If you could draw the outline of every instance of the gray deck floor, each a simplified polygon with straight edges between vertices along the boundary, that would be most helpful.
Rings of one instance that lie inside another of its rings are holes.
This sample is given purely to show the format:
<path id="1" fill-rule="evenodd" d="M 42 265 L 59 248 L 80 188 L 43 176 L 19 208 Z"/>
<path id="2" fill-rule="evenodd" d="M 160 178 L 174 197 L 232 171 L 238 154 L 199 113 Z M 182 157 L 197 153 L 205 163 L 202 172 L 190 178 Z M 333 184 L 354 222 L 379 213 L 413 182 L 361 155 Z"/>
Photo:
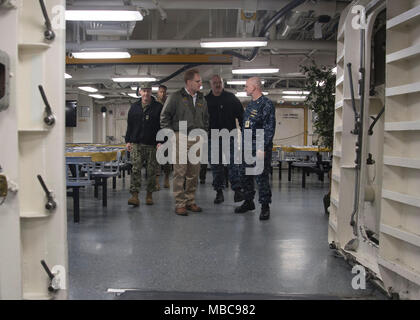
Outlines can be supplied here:
<path id="1" fill-rule="evenodd" d="M 328 218 L 324 213 L 322 198 L 328 191 L 328 182 L 319 182 L 314 174 L 307 178 L 306 190 L 301 188 L 300 174 L 294 173 L 292 182 L 288 182 L 286 173 L 280 183 L 276 169 L 272 182 L 273 202 L 271 206 L 271 218 L 267 221 L 258 221 L 259 209 L 241 215 L 232 213 L 235 207 L 232 190 L 225 191 L 225 202 L 219 205 L 213 203 L 215 195 L 211 185 L 211 172 L 208 172 L 206 185 L 198 185 L 197 202 L 205 211 L 201 213 L 191 213 L 186 217 L 175 215 L 172 192 L 166 188 L 154 193 L 155 206 L 144 205 L 145 191 L 141 192 L 142 206 L 135 208 L 127 206 L 129 177 L 118 181 L 117 190 L 111 190 L 111 180 L 109 186 L 108 208 L 103 208 L 100 200 L 93 198 L 93 190 L 81 191 L 81 218 L 78 224 L 73 223 L 72 199 L 68 198 L 69 293 L 69 299 L 283 299 L 387 299 L 382 293 L 368 283 L 367 290 L 354 290 L 351 285 L 352 277 L 351 268 L 343 259 L 335 257 L 327 242 Z M 120 296 L 108 293 L 107 289 L 136 289 Z"/>

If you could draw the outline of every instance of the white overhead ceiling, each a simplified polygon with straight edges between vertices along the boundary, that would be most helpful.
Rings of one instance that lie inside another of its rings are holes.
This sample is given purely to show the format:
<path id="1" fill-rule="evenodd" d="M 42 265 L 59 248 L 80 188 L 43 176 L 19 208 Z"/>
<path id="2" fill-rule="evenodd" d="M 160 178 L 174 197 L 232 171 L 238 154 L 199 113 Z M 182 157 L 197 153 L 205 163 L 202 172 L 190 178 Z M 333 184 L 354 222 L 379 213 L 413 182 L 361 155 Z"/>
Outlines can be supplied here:
<path id="1" fill-rule="evenodd" d="M 195 0 L 95 1 L 85 0 L 81 1 L 67 0 L 67 9 L 84 6 L 90 9 L 109 7 L 135 6 L 144 16 L 142 21 L 125 23 L 115 22 L 80 22 L 66 21 L 67 53 L 74 51 L 112 48 L 125 49 L 132 55 L 163 55 L 222 54 L 224 49 L 200 48 L 200 38 L 243 38 L 256 37 L 271 18 L 291 0 Z M 312 58 L 319 64 L 334 66 L 336 55 L 336 38 L 338 22 L 341 12 L 351 1 L 310 0 L 305 2 L 275 22 L 265 35 L 268 40 L 268 45 L 258 51 L 256 58 L 250 62 L 233 57 L 231 65 L 198 65 L 206 88 L 210 87 L 206 82 L 214 74 L 221 74 L 225 79 L 238 78 L 232 75 L 232 67 L 267 66 L 274 66 L 280 69 L 278 73 L 264 77 L 266 88 L 274 94 L 282 88 L 298 88 L 303 86 L 304 78 L 300 73 L 300 65 L 310 63 Z M 134 64 L 111 64 L 67 65 L 66 72 L 72 75 L 72 79 L 66 80 L 67 92 L 76 92 L 78 86 L 86 84 L 93 85 L 98 88 L 99 92 L 110 98 L 124 97 L 120 93 L 130 91 L 131 84 L 116 84 L 110 78 L 116 75 L 152 75 L 161 80 L 187 64 L 149 63 Z M 172 91 L 184 85 L 181 74 L 164 83 Z M 245 56 L 251 55 L 252 49 L 234 50 Z M 321 30 L 322 38 L 316 30 Z"/>

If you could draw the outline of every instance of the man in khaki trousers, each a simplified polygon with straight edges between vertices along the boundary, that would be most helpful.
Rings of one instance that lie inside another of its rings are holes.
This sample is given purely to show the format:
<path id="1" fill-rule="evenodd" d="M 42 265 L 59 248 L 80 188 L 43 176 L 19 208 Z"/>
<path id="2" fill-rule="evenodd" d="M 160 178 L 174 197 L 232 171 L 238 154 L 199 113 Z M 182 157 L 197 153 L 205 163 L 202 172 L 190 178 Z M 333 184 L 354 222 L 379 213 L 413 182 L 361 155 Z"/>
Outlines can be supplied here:
<path id="1" fill-rule="evenodd" d="M 175 131 L 176 141 L 176 162 L 174 165 L 173 190 L 175 201 L 175 213 L 184 216 L 188 215 L 187 211 L 200 212 L 203 210 L 195 203 L 195 195 L 200 167 L 200 163 L 192 164 L 188 158 L 185 164 L 179 162 L 179 147 L 180 139 L 185 139 L 186 142 L 187 152 L 197 141 L 188 141 L 186 136 L 180 132 L 180 121 L 186 121 L 187 130 L 188 134 L 192 129 L 202 129 L 208 132 L 209 122 L 207 104 L 203 94 L 199 91 L 202 84 L 202 81 L 198 69 L 191 69 L 185 72 L 184 77 L 185 87 L 171 94 L 165 104 L 161 114 L 161 128 L 167 128 Z M 184 186 L 184 179 L 185 181 L 185 189 Z"/>

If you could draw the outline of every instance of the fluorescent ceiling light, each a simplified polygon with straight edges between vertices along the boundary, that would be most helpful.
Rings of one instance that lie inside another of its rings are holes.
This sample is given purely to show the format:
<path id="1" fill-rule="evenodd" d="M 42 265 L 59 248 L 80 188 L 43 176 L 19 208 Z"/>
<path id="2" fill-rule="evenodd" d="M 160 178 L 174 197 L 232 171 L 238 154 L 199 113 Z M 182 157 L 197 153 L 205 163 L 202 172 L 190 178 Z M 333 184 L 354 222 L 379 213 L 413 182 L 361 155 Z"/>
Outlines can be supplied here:
<path id="1" fill-rule="evenodd" d="M 135 98 L 139 98 L 142 96 L 138 96 L 134 93 L 128 93 L 128 96 Z"/>
<path id="2" fill-rule="evenodd" d="M 156 78 L 152 77 L 116 77 L 111 79 L 115 82 L 153 82 L 157 80 Z"/>
<path id="3" fill-rule="evenodd" d="M 143 17 L 139 11 L 133 10 L 117 10 L 65 10 L 65 20 L 70 21 L 139 21 L 143 20 Z"/>
<path id="4" fill-rule="evenodd" d="M 65 79 L 69 79 L 73 77 L 69 74 L 65 73 L 64 74 Z"/>
<path id="5" fill-rule="evenodd" d="M 160 89 L 159 88 L 158 86 L 152 86 L 152 92 L 156 92 Z M 131 90 L 136 91 L 137 91 L 137 86 L 131 86 Z"/>
<path id="6" fill-rule="evenodd" d="M 297 96 L 285 95 L 287 96 L 282 96 L 283 99 L 301 100 L 304 100 L 308 97 L 304 96 Z"/>
<path id="7" fill-rule="evenodd" d="M 246 84 L 246 80 L 228 80 L 227 83 L 229 85 L 244 85 Z M 265 80 L 262 80 L 261 83 L 264 84 L 265 82 Z"/>
<path id="8" fill-rule="evenodd" d="M 86 86 L 82 86 L 78 87 L 80 90 L 93 93 L 98 91 L 98 89 L 92 87 Z"/>
<path id="9" fill-rule="evenodd" d="M 129 58 L 132 56 L 127 52 L 113 52 L 107 51 L 109 52 L 73 52 L 72 54 L 74 58 L 79 59 L 124 59 Z"/>
<path id="10" fill-rule="evenodd" d="M 306 76 L 302 73 L 300 72 L 297 72 L 293 73 L 286 73 L 286 76 L 289 77 L 304 77 Z"/>
<path id="11" fill-rule="evenodd" d="M 92 94 L 88 96 L 98 99 L 104 99 L 105 97 L 105 96 L 98 94 Z"/>
<path id="12" fill-rule="evenodd" d="M 234 74 L 256 74 L 271 73 L 275 73 L 279 72 L 279 68 L 256 68 L 254 69 L 233 69 L 232 72 Z"/>
<path id="13" fill-rule="evenodd" d="M 267 40 L 264 38 L 223 38 L 219 39 L 216 38 L 212 39 L 201 39 L 200 46 L 204 48 L 234 48 L 255 47 L 260 47 L 267 46 Z"/>
<path id="14" fill-rule="evenodd" d="M 307 91 L 284 91 L 281 93 L 288 95 L 307 95 L 311 92 Z"/>

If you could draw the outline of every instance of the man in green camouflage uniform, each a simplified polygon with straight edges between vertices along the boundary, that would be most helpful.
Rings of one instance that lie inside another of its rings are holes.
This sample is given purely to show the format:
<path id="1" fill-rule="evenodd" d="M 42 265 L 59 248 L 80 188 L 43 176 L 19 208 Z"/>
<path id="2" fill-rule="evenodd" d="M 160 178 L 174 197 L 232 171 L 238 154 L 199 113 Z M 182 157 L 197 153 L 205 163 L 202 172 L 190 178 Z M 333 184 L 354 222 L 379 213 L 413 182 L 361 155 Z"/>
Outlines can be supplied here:
<path id="1" fill-rule="evenodd" d="M 155 191 L 156 179 L 156 172 L 158 164 L 156 158 L 156 150 L 157 146 L 156 135 L 160 128 L 160 114 L 162 110 L 162 104 L 156 101 L 151 95 L 151 86 L 146 83 L 140 85 L 140 91 L 141 99 L 133 104 L 128 112 L 127 123 L 127 130 L 125 138 L 127 145 L 127 150 L 129 151 L 132 165 L 130 192 L 132 196 L 128 201 L 128 205 L 138 206 L 140 202 L 138 197 L 141 185 L 141 171 L 144 162 L 146 163 L 147 185 L 146 205 L 153 205 L 152 193 Z"/>

